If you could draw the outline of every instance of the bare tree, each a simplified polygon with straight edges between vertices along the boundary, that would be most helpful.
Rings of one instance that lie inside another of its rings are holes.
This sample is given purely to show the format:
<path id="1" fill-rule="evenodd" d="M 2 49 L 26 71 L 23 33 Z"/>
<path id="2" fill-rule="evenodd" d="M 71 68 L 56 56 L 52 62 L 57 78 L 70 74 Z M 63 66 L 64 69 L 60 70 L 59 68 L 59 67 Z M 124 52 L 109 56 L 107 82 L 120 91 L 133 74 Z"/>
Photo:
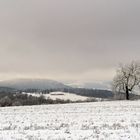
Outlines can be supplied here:
<path id="1" fill-rule="evenodd" d="M 129 100 L 129 93 L 133 91 L 136 87 L 139 87 L 140 83 L 140 63 L 138 62 L 133 61 L 132 63 L 125 65 L 120 65 L 119 70 L 118 68 L 117 73 L 115 77 L 114 76 L 113 85 L 113 89 L 116 93 L 125 92 L 126 96 L 125 94 L 126 100 Z"/>

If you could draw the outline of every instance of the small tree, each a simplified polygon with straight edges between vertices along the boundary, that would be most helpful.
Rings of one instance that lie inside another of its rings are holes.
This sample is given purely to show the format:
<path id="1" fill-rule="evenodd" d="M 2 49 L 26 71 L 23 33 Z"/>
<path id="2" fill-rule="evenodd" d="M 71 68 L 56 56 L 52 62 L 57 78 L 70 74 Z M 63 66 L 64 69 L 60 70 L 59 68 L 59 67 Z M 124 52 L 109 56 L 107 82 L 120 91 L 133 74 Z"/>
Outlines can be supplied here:
<path id="1" fill-rule="evenodd" d="M 115 93 L 125 92 L 126 101 L 127 100 L 129 100 L 129 93 L 133 91 L 136 87 L 139 87 L 140 81 L 140 63 L 136 62 L 133 61 L 133 62 L 127 65 L 120 65 L 119 70 L 118 68 L 117 73 L 115 77 L 114 76 L 113 85 L 113 91 L 115 91 Z"/>

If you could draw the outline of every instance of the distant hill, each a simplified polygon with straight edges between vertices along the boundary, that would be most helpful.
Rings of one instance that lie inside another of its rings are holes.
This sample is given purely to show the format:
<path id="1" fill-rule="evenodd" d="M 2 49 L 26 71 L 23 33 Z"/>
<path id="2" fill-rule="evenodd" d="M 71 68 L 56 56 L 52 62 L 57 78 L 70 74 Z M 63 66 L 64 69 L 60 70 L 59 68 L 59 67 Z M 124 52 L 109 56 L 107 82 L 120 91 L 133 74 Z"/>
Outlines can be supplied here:
<path id="1" fill-rule="evenodd" d="M 112 91 L 108 90 L 95 89 L 81 88 L 73 88 L 64 84 L 63 83 L 52 80 L 42 79 L 14 79 L 16 80 L 1 81 L 0 84 L 0 93 L 14 93 L 19 91 L 20 90 L 28 92 L 31 92 L 32 90 L 33 89 L 37 89 L 36 93 L 37 91 L 41 92 L 41 91 L 46 93 L 53 92 L 59 92 L 72 93 L 76 95 L 90 97 L 98 98 L 107 99 L 111 100 L 114 99 L 114 93 Z M 130 94 L 130 99 L 140 99 L 140 95 Z M 117 95 L 116 99 L 125 99 L 125 95 L 122 93 Z M 47 90 L 46 92 L 44 91 Z M 31 88 L 31 91 L 30 90 Z M 34 90 L 33 91 L 34 93 Z"/>
<path id="2" fill-rule="evenodd" d="M 7 87 L 0 87 L 0 93 L 4 93 L 2 92 L 6 93 L 4 92 L 8 93 L 11 93 L 12 91 L 12 93 L 16 91 L 16 89 Z"/>
<path id="3" fill-rule="evenodd" d="M 93 89 L 79 88 L 72 88 L 70 89 L 64 89 L 64 92 L 74 93 L 75 94 L 83 96 L 92 97 L 99 98 L 112 99 L 114 95 L 112 91 L 106 90 L 97 89 Z"/>
<path id="4" fill-rule="evenodd" d="M 107 82 L 82 82 L 68 83 L 66 84 L 74 88 L 80 88 L 93 89 L 97 89 L 110 90 L 111 89 L 110 84 L 111 86 L 110 82 L 111 83 L 110 81 L 105 81 Z"/>
<path id="5" fill-rule="evenodd" d="M 69 86 L 67 86 L 59 82 L 53 80 L 39 79 L 14 79 L 16 80 L 12 80 L 2 81 L 0 83 L 0 87 L 7 87 L 16 89 L 20 90 L 33 89 L 39 89 L 43 90 L 48 89 L 65 88 L 69 88 Z"/>

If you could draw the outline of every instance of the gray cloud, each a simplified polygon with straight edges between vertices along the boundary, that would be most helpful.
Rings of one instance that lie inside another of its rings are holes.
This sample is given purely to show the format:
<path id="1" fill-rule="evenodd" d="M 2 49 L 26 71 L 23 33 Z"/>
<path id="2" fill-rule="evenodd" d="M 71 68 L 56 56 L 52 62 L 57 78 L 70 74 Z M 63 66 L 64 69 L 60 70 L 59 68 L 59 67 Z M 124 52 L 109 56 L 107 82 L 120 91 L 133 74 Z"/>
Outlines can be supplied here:
<path id="1" fill-rule="evenodd" d="M 140 58 L 139 51 L 140 53 L 140 15 L 139 17 L 140 9 L 140 1 L 136 0 L 135 1 L 127 0 L 108 0 L 104 1 L 100 0 L 70 0 L 72 1 L 66 0 L 26 0 L 22 1 L 16 0 L 10 1 L 0 1 L 0 67 L 2 79 L 17 76 L 32 76 L 66 80 L 70 79 L 73 80 L 81 80 L 85 81 L 92 80 L 110 80 L 114 74 L 115 68 L 121 61 L 125 63 L 132 60 L 139 60 Z"/>

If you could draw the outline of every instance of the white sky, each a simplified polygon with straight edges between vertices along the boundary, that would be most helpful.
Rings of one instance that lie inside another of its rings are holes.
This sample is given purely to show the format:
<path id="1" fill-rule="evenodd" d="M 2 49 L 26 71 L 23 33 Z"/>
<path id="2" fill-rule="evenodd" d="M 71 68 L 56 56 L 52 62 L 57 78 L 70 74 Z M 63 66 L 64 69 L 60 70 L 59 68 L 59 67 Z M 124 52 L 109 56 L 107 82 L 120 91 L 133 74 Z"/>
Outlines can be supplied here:
<path id="1" fill-rule="evenodd" d="M 46 78 L 65 81 L 69 80 L 93 81 L 105 81 L 112 80 L 115 73 L 115 70 L 119 63 L 125 63 L 134 60 L 140 60 L 140 0 L 131 1 L 133 0 L 11 0 L 1 0 L 0 3 L 0 79 L 19 78 L 29 77 L 34 78 Z"/>

